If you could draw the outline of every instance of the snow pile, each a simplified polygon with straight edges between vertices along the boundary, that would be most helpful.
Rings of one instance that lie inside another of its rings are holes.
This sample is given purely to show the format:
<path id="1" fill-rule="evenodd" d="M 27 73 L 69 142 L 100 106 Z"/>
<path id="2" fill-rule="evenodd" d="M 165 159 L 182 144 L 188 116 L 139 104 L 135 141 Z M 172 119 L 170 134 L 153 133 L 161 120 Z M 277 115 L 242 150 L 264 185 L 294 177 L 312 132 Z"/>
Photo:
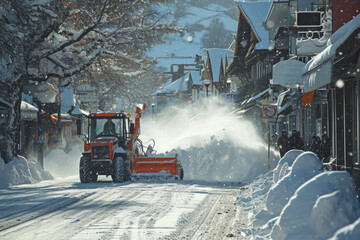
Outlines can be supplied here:
<path id="1" fill-rule="evenodd" d="M 65 177 L 69 176 L 78 175 L 79 173 L 79 164 L 82 153 L 82 149 L 83 150 L 81 145 L 74 145 L 71 151 L 67 153 L 66 153 L 61 149 L 54 149 L 45 157 L 44 162 L 44 166 L 46 170 L 47 170 L 56 177 Z"/>
<path id="2" fill-rule="evenodd" d="M 258 175 L 267 171 L 267 146 L 264 141 L 260 137 L 254 126 L 248 121 L 237 119 L 227 113 L 231 112 L 218 98 L 212 98 L 200 103 L 179 107 L 173 106 L 158 114 L 156 117 L 143 119 L 142 124 L 142 139 L 146 136 L 152 137 L 156 142 L 155 149 L 163 153 L 170 152 L 169 155 L 177 154 L 184 168 L 185 175 L 184 180 L 223 181 L 233 181 L 248 182 Z M 277 153 L 273 153 L 271 164 L 273 167 L 276 163 Z"/>
<path id="3" fill-rule="evenodd" d="M 4 163 L 3 159 L 0 158 L 0 188 L 5 188 L 13 185 L 24 184 L 30 184 L 46 180 L 52 179 L 52 176 L 48 172 L 44 171 L 38 163 L 30 162 L 23 157 L 20 156 L 15 158 L 7 164 Z"/>
<path id="4" fill-rule="evenodd" d="M 355 187 L 353 180 L 349 173 L 344 171 L 330 172 L 323 172 L 321 162 L 312 152 L 304 152 L 296 150 L 292 150 L 285 155 L 279 162 L 278 166 L 273 170 L 264 175 L 260 176 L 247 186 L 243 187 L 240 195 L 237 200 L 237 204 L 241 205 L 243 210 L 248 211 L 249 221 L 248 228 L 241 233 L 252 239 L 275 239 L 279 240 L 288 239 L 358 239 L 360 231 L 360 206 L 356 196 Z"/>
<path id="5" fill-rule="evenodd" d="M 323 171 L 321 162 L 315 154 L 311 152 L 305 152 L 297 157 L 291 168 L 289 172 L 285 175 L 276 183 L 271 187 L 267 195 L 266 204 L 267 210 L 273 215 L 279 215 L 281 211 L 286 204 L 290 198 L 301 185 L 319 173 Z M 280 168 L 282 173 L 284 168 Z"/>

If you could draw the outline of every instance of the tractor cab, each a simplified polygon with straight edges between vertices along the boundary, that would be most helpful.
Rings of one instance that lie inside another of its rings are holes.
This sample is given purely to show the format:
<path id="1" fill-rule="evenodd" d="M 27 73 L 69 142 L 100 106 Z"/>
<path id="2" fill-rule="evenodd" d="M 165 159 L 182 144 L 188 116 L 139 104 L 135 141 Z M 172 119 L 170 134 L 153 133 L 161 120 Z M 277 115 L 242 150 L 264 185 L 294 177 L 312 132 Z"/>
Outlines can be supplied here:
<path id="1" fill-rule="evenodd" d="M 119 147 L 126 148 L 130 140 L 130 136 L 133 125 L 129 118 L 131 114 L 119 113 L 98 113 L 96 114 L 90 114 L 88 118 L 88 137 L 85 142 L 84 149 L 86 151 L 90 150 L 92 144 L 110 142 L 115 143 Z"/>

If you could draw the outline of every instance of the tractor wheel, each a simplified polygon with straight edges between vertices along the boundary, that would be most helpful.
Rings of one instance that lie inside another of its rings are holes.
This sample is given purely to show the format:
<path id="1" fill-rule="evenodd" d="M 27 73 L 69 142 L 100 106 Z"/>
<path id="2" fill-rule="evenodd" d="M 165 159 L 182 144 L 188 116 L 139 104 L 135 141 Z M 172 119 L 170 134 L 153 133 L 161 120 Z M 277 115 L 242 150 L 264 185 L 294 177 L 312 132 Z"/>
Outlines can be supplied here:
<path id="1" fill-rule="evenodd" d="M 114 171 L 113 177 L 113 181 L 115 182 L 119 182 L 120 183 L 125 181 L 126 177 L 126 171 L 124 159 L 121 157 L 116 157 L 114 161 L 114 167 L 113 171 Z"/>
<path id="2" fill-rule="evenodd" d="M 88 158 L 83 156 L 80 160 L 80 166 L 79 170 L 80 174 L 80 179 L 81 183 L 88 183 L 92 180 L 91 176 L 91 172 L 90 159 Z"/>
<path id="3" fill-rule="evenodd" d="M 96 182 L 98 178 L 98 176 L 95 171 L 92 171 L 91 174 L 91 180 L 92 182 Z"/>

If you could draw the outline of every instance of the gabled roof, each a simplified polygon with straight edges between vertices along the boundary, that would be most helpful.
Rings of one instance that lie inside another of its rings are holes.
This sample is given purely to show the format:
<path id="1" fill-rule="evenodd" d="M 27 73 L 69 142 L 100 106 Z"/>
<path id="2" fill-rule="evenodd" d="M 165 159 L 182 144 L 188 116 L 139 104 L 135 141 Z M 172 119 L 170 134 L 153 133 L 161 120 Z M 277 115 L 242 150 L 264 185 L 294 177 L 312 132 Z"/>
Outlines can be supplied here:
<path id="1" fill-rule="evenodd" d="M 193 85 L 196 85 L 201 86 L 202 84 L 202 82 L 200 78 L 200 71 L 190 71 L 188 72 L 192 75 L 191 76 L 193 83 Z"/>
<path id="2" fill-rule="evenodd" d="M 213 80 L 214 83 L 219 82 L 220 82 L 220 63 L 224 64 L 221 66 L 225 73 L 225 60 L 226 56 L 229 58 L 233 57 L 234 53 L 233 51 L 226 49 L 212 48 L 207 50 L 209 58 L 210 58 L 212 72 Z"/>
<path id="3" fill-rule="evenodd" d="M 260 42 L 256 44 L 255 49 L 268 49 L 269 47 L 268 31 L 265 28 L 264 23 L 270 8 L 271 4 L 271 2 L 267 1 L 261 1 L 263 2 L 257 1 L 259 2 L 237 2 L 237 4 L 241 12 L 245 17 L 251 26 L 256 36 L 259 41 Z"/>
<path id="4" fill-rule="evenodd" d="M 185 73 L 185 75 L 184 75 L 166 87 L 167 90 L 180 92 L 184 92 L 188 90 L 187 87 L 187 82 L 189 78 L 189 73 Z"/>
<path id="5" fill-rule="evenodd" d="M 151 95 L 163 94 L 175 92 L 184 92 L 188 90 L 187 87 L 187 82 L 189 79 L 189 73 L 185 73 L 184 75 L 173 82 L 172 81 L 171 79 L 166 83 L 162 86 L 160 87 L 154 92 Z"/>
<path id="6" fill-rule="evenodd" d="M 289 10 L 289 2 L 287 1 L 277 2 L 273 1 L 265 21 L 268 29 L 269 29 L 269 36 L 270 40 L 274 40 L 275 37 L 280 27 L 288 26 L 289 24 L 287 19 Z"/>
<path id="7" fill-rule="evenodd" d="M 21 111 L 36 112 L 40 111 L 38 109 L 38 108 L 31 104 L 24 101 L 21 101 Z"/>

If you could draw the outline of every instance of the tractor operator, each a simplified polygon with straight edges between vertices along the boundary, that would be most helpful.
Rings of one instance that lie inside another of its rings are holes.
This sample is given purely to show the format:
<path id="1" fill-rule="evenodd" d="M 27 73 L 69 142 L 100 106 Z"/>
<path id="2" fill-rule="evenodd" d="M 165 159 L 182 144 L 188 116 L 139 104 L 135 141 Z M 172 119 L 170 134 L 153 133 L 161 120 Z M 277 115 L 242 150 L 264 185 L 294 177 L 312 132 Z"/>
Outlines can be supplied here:
<path id="1" fill-rule="evenodd" d="M 115 134 L 115 125 L 112 121 L 111 119 L 108 119 L 106 123 L 104 125 L 104 132 L 110 132 L 114 134 Z"/>

